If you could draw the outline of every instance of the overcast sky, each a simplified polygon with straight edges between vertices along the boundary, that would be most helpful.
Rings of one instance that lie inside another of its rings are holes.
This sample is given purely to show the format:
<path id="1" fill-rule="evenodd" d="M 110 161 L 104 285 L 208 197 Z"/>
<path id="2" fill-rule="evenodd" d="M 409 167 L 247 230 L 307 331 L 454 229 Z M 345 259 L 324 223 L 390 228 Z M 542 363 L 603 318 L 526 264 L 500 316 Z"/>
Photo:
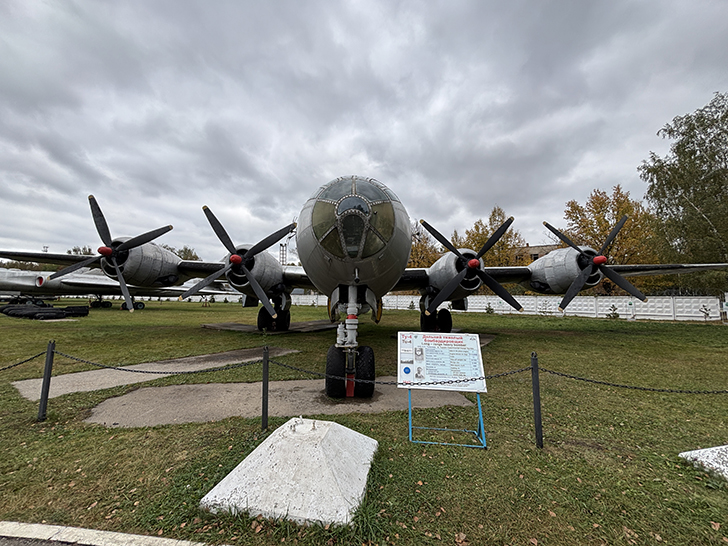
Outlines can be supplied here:
<path id="1" fill-rule="evenodd" d="M 208 261 L 225 255 L 200 208 L 206 204 L 216 213 L 236 243 L 255 242 L 297 217 L 304 202 L 319 186 L 341 175 L 357 174 L 378 179 L 398 193 L 412 219 L 425 219 L 447 235 L 463 231 L 498 205 L 517 219 L 513 225 L 531 245 L 549 241 L 543 220 L 563 228 L 565 203 L 574 198 L 583 204 L 595 187 L 609 192 L 617 183 L 641 200 L 646 189 L 636 169 L 652 150 L 664 156 L 670 144 L 655 134 L 666 122 L 709 103 L 715 91 L 728 92 L 728 2 L 723 0 L 493 1 L 180 1 L 63 1 L 3 0 L 0 11 L 0 249 L 63 252 L 75 245 L 99 246 L 86 196 L 95 195 L 115 236 L 131 236 L 171 223 L 175 229 L 157 241 L 177 247 L 189 245 Z"/>

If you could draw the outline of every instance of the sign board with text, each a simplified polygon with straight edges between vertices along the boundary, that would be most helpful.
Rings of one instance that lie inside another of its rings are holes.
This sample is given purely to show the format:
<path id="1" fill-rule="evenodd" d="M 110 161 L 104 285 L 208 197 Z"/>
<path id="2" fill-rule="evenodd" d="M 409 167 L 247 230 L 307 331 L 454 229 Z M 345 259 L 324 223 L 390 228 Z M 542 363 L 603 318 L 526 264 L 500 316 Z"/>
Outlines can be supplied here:
<path id="1" fill-rule="evenodd" d="M 410 332 L 398 332 L 398 383 L 399 388 L 449 390 L 467 392 L 487 392 L 480 343 L 478 334 Z M 458 381 L 453 383 L 445 383 L 449 381 Z"/>

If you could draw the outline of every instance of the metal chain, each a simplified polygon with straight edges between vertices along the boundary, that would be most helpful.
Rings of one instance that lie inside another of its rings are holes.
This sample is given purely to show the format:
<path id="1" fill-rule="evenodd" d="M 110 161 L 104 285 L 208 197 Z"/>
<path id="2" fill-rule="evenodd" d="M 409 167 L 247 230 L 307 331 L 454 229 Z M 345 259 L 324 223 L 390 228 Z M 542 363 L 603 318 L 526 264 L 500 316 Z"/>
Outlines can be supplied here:
<path id="1" fill-rule="evenodd" d="M 2 368 L 0 368 L 0 372 L 11 369 L 18 366 L 33 360 L 47 353 L 44 351 L 42 352 L 37 354 L 27 359 L 12 365 Z"/>
<path id="2" fill-rule="evenodd" d="M 521 369 L 488 376 L 484 376 L 471 378 L 441 381 L 419 382 L 416 383 L 417 386 L 427 386 L 466 383 L 475 381 L 479 381 L 520 373 L 532 368 L 529 366 Z M 270 362 L 279 366 L 296 371 L 331 379 L 344 380 L 348 380 L 348 378 L 324 373 L 307 370 L 272 360 Z M 353 382 L 383 385 L 409 386 L 414 384 L 394 381 L 381 381 L 360 379 L 354 378 Z"/>
<path id="3" fill-rule="evenodd" d="M 241 363 L 222 367 L 208 368 L 202 370 L 192 371 L 158 371 L 131 369 L 123 367 L 104 365 L 69 355 L 63 353 L 59 351 L 53 351 L 58 355 L 72 360 L 105 369 L 109 369 L 128 372 L 139 373 L 162 375 L 179 375 L 204 373 L 216 371 L 223 371 L 240 368 L 261 363 L 262 360 Z"/>
<path id="4" fill-rule="evenodd" d="M 672 389 L 663 389 L 646 387 L 625 385 L 580 377 L 554 371 L 539 366 L 540 371 L 567 378 L 602 385 L 628 389 L 654 392 L 688 394 L 728 394 L 728 390 L 699 391 Z"/>

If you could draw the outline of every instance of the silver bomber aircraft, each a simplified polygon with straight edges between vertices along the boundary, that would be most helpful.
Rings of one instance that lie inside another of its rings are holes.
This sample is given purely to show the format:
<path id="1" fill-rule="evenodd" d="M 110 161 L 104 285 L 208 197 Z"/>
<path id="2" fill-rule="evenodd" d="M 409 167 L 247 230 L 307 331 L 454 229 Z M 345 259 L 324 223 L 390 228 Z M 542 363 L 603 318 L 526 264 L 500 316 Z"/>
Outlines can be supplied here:
<path id="1" fill-rule="evenodd" d="M 526 266 L 485 267 L 482 257 L 508 229 L 514 218 L 509 218 L 479 250 L 457 248 L 426 221 L 420 222 L 448 251 L 429 268 L 407 268 L 412 239 L 410 219 L 398 196 L 377 180 L 355 176 L 340 177 L 320 187 L 304 205 L 298 220 L 253 245 L 234 243 L 218 219 L 206 205 L 202 210 L 228 254 L 223 262 L 185 261 L 151 241 L 171 229 L 171 225 L 131 238 L 113 238 L 94 196 L 89 197 L 93 217 L 103 245 L 95 257 L 0 251 L 0 257 L 69 266 L 50 277 L 50 281 L 82 267 L 100 267 L 105 275 L 118 281 L 126 299 L 130 300 L 128 284 L 138 287 L 178 285 L 194 277 L 205 277 L 179 297 L 184 299 L 226 276 L 227 282 L 244 296 L 243 306 L 262 305 L 258 313 L 258 329 L 287 330 L 290 324 L 291 291 L 296 287 L 314 289 L 327 296 L 330 321 L 339 322 L 335 342 L 328 350 L 326 368 L 326 393 L 332 397 L 372 397 L 374 384 L 353 379 L 375 380 L 375 359 L 371 347 L 359 345 L 357 334 L 359 317 L 368 313 L 378 323 L 382 315 L 382 297 L 392 290 L 419 290 L 421 330 L 450 332 L 453 320 L 448 309 L 438 309 L 447 300 L 454 310 L 467 310 L 467 298 L 484 284 L 517 310 L 523 307 L 500 284 L 517 282 L 530 290 L 546 294 L 564 294 L 560 309 L 564 309 L 580 290 L 597 285 L 605 276 L 641 301 L 647 298 L 623 277 L 690 272 L 702 270 L 728 268 L 728 264 L 608 265 L 604 254 L 628 218 L 624 217 L 613 229 L 599 251 L 575 244 L 551 225 L 544 225 L 568 246 L 557 249 Z M 295 230 L 300 266 L 284 266 L 265 250 Z"/>

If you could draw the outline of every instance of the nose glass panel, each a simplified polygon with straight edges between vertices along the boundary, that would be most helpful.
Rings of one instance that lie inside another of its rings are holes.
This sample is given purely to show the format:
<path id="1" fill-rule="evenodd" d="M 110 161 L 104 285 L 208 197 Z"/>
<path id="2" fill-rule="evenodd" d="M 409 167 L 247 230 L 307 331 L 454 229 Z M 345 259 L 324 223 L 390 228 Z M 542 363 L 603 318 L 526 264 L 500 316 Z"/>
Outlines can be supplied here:
<path id="1" fill-rule="evenodd" d="M 365 224 L 363 219 L 357 214 L 351 214 L 342 218 L 342 232 L 346 253 L 353 258 L 357 257 L 365 230 Z"/>
<path id="2" fill-rule="evenodd" d="M 369 207 L 366 202 L 362 199 L 355 196 L 351 196 L 347 197 L 340 202 L 337 210 L 337 214 L 341 215 L 350 210 L 357 210 L 365 215 L 369 215 Z"/>

